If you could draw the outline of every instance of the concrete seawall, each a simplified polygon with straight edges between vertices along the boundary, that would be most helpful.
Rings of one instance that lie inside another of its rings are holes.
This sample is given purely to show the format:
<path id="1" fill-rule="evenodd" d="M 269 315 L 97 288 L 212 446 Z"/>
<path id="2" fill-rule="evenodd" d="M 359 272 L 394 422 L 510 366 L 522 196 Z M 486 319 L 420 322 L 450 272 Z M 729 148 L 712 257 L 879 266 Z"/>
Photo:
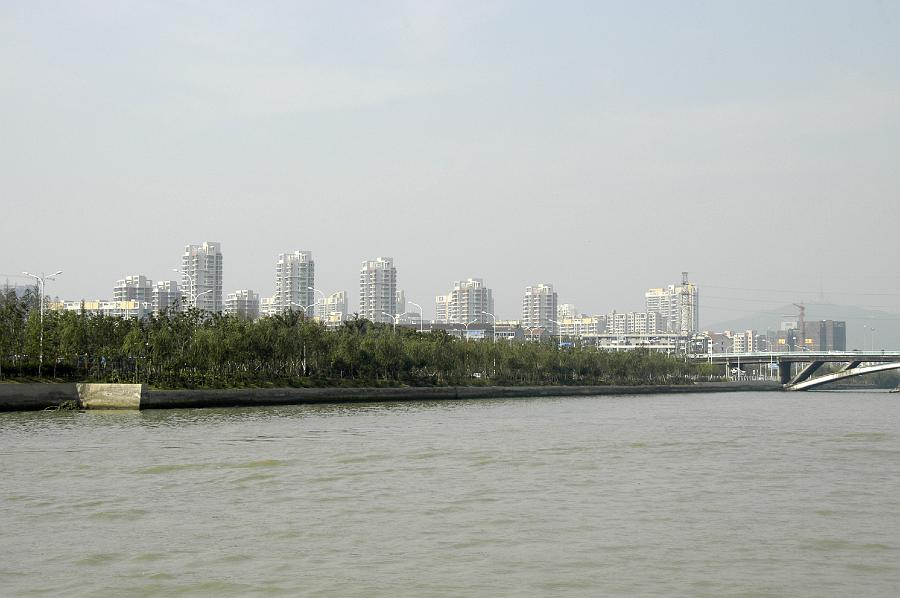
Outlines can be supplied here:
<path id="1" fill-rule="evenodd" d="M 158 409 L 263 406 L 394 401 L 435 401 L 508 398 L 691 393 L 754 391 L 779 391 L 783 388 L 778 384 L 759 383 L 749 384 L 717 383 L 677 386 L 611 386 L 441 387 L 355 388 L 269 388 L 156 390 L 137 384 L 39 384 L 0 384 L 0 411 L 22 411 L 61 408 L 96 409 Z"/>

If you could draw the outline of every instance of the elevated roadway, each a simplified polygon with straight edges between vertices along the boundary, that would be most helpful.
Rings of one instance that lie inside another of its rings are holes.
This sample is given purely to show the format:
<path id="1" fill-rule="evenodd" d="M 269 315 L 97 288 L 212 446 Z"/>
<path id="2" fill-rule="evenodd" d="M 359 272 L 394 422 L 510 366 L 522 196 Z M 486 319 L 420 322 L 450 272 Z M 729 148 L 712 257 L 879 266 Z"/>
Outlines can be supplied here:
<path id="1" fill-rule="evenodd" d="M 761 364 L 768 363 L 777 365 L 781 382 L 787 390 L 805 390 L 842 379 L 887 370 L 900 369 L 900 351 L 795 351 L 793 352 L 762 352 L 740 353 L 700 354 L 687 355 L 689 360 L 696 362 L 703 362 L 740 367 L 746 364 Z M 813 378 L 814 373 L 825 363 L 844 363 L 840 371 Z M 794 374 L 794 364 L 807 364 Z"/>

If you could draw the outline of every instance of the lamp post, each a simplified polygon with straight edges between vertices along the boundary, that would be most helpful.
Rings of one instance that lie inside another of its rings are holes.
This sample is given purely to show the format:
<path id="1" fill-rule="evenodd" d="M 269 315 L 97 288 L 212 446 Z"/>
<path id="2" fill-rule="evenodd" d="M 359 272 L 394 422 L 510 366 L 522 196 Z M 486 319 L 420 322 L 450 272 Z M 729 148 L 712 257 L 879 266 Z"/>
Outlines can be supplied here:
<path id="1" fill-rule="evenodd" d="M 188 278 L 190 282 L 190 287 L 189 296 L 191 299 L 191 308 L 196 308 L 196 300 L 197 296 L 195 295 L 196 291 L 195 277 L 190 273 L 186 271 L 178 269 L 172 269 L 173 272 L 179 273 Z"/>
<path id="2" fill-rule="evenodd" d="M 302 308 L 304 317 L 308 317 L 308 316 L 307 312 L 310 307 L 313 307 L 317 304 L 313 303 L 305 306 L 301 304 L 296 302 L 290 301 L 290 305 L 297 306 Z"/>
<path id="3" fill-rule="evenodd" d="M 324 292 L 311 286 L 308 286 L 307 289 L 313 291 L 317 293 L 321 293 L 322 297 L 323 306 L 322 315 L 322 320 L 324 324 L 325 318 L 326 300 L 326 296 Z M 315 313 L 314 316 L 315 318 Z"/>
<path id="4" fill-rule="evenodd" d="M 419 331 L 421 334 L 423 331 L 423 314 L 422 307 L 418 304 L 414 302 L 410 301 L 407 301 L 408 304 L 411 304 L 419 309 L 420 322 Z"/>
<path id="5" fill-rule="evenodd" d="M 873 327 L 869 326 L 868 328 L 871 332 L 870 351 L 874 351 L 874 341 L 876 329 Z"/>
<path id="6" fill-rule="evenodd" d="M 523 327 L 523 330 L 527 331 L 526 332 L 526 341 L 529 341 L 529 336 L 530 338 L 530 342 L 533 342 L 533 332 L 528 332 L 535 330 L 541 329 L 544 327 L 538 326 L 534 326 L 532 327 Z"/>
<path id="7" fill-rule="evenodd" d="M 561 323 L 557 321 L 552 319 L 548 319 L 548 321 L 552 323 L 557 325 L 559 334 L 559 347 L 561 350 L 562 346 L 562 335 L 563 337 L 562 325 Z"/>
<path id="8" fill-rule="evenodd" d="M 480 312 L 485 315 L 487 315 L 491 317 L 493 322 L 493 342 L 496 343 L 496 319 L 495 315 L 489 312 L 484 311 Z"/>
<path id="9" fill-rule="evenodd" d="M 407 312 L 397 315 L 396 316 L 391 314 L 387 312 L 381 312 L 382 314 L 387 316 L 391 318 L 393 323 L 393 332 L 395 335 L 396 331 L 396 327 L 398 319 L 404 315 L 406 315 Z"/>
<path id="10" fill-rule="evenodd" d="M 40 377 L 42 372 L 43 356 L 43 320 L 44 306 L 45 284 L 45 280 L 55 280 L 55 277 L 62 273 L 61 270 L 47 276 L 42 273 L 40 276 L 27 272 L 22 271 L 22 274 L 33 278 L 38 282 L 39 286 L 40 301 L 39 306 L 40 313 L 39 316 L 40 320 L 39 347 L 39 365 L 38 376 Z"/>
<path id="11" fill-rule="evenodd" d="M 465 340 L 468 341 L 468 327 L 472 324 L 478 323 L 479 319 L 475 319 L 464 324 L 465 332 Z"/>

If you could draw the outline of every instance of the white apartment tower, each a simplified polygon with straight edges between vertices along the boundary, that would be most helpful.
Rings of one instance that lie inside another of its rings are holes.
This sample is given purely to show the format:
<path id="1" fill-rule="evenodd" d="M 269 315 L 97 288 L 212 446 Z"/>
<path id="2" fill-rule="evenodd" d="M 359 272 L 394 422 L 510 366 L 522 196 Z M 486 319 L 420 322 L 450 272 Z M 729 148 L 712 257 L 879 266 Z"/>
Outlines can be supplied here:
<path id="1" fill-rule="evenodd" d="M 557 334 L 555 321 L 557 316 L 558 298 L 552 284 L 544 283 L 526 287 L 523 301 L 522 324 L 523 328 L 541 327 L 551 334 Z"/>
<path id="2" fill-rule="evenodd" d="M 143 275 L 132 275 L 124 278 L 117 281 L 113 291 L 113 301 L 127 301 L 131 300 L 141 302 L 152 302 L 153 298 L 153 282 Z"/>
<path id="3" fill-rule="evenodd" d="M 182 260 L 182 277 L 181 286 L 185 293 L 186 305 L 202 310 L 217 313 L 221 313 L 223 309 L 223 260 L 220 243 L 216 242 L 205 242 L 201 245 L 186 245 Z"/>
<path id="4" fill-rule="evenodd" d="M 494 303 L 491 289 L 485 287 L 483 279 L 470 278 L 463 281 L 454 281 L 452 290 L 446 295 L 437 296 L 435 300 L 436 322 L 441 323 L 461 324 L 476 323 L 492 323 L 492 318 L 483 312 L 494 313 Z"/>
<path id="5" fill-rule="evenodd" d="M 682 285 L 668 285 L 667 287 L 650 289 L 645 293 L 646 307 L 646 312 L 658 314 L 659 325 L 663 332 L 686 335 L 699 331 L 699 296 L 698 287 L 688 281 L 687 272 L 683 272 Z"/>
<path id="6" fill-rule="evenodd" d="M 397 273 L 391 257 L 379 257 L 375 260 L 363 261 L 360 273 L 360 303 L 359 316 L 374 322 L 392 323 L 393 319 L 387 315 L 396 316 L 397 284 Z"/>
<path id="7" fill-rule="evenodd" d="M 151 298 L 154 313 L 158 315 L 166 311 L 181 311 L 184 307 L 181 302 L 181 294 L 178 283 L 179 282 L 172 280 L 166 281 L 158 281 L 153 288 Z"/>
<path id="8" fill-rule="evenodd" d="M 255 320 L 259 318 L 260 312 L 260 298 L 258 294 L 251 290 L 244 289 L 235 291 L 227 296 L 225 302 L 225 313 L 249 320 Z"/>
<path id="9" fill-rule="evenodd" d="M 311 251 L 298 251 L 291 253 L 284 253 L 279 255 L 276 263 L 275 282 L 275 293 L 273 297 L 274 309 L 279 313 L 284 313 L 291 310 L 302 311 L 316 303 L 313 288 L 315 284 L 315 266 Z M 313 315 L 308 310 L 305 315 Z"/>

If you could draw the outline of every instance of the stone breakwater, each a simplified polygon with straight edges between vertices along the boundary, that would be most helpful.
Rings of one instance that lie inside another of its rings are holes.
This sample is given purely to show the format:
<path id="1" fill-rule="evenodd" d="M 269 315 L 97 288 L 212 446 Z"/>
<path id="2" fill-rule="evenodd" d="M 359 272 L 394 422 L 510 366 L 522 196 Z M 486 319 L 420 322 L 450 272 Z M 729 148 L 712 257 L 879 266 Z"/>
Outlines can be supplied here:
<path id="1" fill-rule="evenodd" d="M 23 411 L 66 408 L 79 409 L 155 409 L 262 406 L 395 401 L 433 401 L 514 398 L 714 392 L 759 391 L 781 391 L 781 385 L 774 383 L 708 383 L 668 386 L 487 386 L 469 387 L 457 386 L 435 387 L 357 388 L 247 388 L 225 389 L 184 389 L 174 390 L 152 389 L 142 384 L 106 384 L 84 383 L 60 384 L 33 383 L 29 384 L 0 384 L 0 411 Z"/>

